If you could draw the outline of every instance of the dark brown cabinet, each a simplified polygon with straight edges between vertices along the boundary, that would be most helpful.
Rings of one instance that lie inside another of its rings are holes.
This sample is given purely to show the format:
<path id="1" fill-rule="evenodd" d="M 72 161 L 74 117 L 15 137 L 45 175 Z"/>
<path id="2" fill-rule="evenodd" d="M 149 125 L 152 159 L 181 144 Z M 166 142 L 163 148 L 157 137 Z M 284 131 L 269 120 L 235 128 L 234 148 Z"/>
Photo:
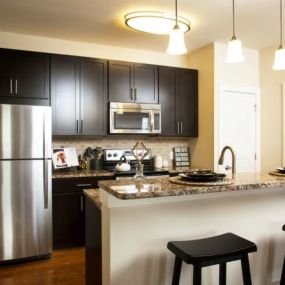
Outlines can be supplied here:
<path id="1" fill-rule="evenodd" d="M 158 66 L 153 65 L 133 63 L 127 62 L 113 61 L 109 61 L 109 101 L 113 102 L 146 103 L 158 103 Z"/>
<path id="2" fill-rule="evenodd" d="M 52 201 L 53 203 L 53 211 L 52 215 L 53 225 L 53 245 L 55 249 L 71 247 L 84 245 L 85 241 L 85 203 L 83 193 L 83 189 L 94 188 L 98 188 L 98 179 L 95 177 L 83 177 L 78 178 L 61 178 L 53 179 L 52 183 L 53 189 Z"/>
<path id="3" fill-rule="evenodd" d="M 52 56 L 51 63 L 51 102 L 53 109 L 53 134 L 58 135 L 105 135 L 107 132 L 107 62 L 104 60 L 66 56 Z"/>
<path id="4" fill-rule="evenodd" d="M 48 54 L 33 52 L 19 51 L 0 49 L 0 99 L 2 103 L 19 104 L 49 105 L 49 96 L 50 92 L 49 87 L 49 56 Z"/>
<path id="5" fill-rule="evenodd" d="M 196 70 L 167 67 L 159 67 L 159 101 L 161 105 L 162 119 L 162 130 L 161 135 L 166 136 L 196 137 L 198 136 L 198 71 Z"/>
<path id="6" fill-rule="evenodd" d="M 52 203 L 53 201 L 53 244 L 55 249 L 71 247 L 84 245 L 84 241 L 85 239 L 84 234 L 85 228 L 84 224 L 85 222 L 84 217 L 85 213 L 84 208 L 84 198 L 82 193 L 57 193 L 53 195 Z"/>

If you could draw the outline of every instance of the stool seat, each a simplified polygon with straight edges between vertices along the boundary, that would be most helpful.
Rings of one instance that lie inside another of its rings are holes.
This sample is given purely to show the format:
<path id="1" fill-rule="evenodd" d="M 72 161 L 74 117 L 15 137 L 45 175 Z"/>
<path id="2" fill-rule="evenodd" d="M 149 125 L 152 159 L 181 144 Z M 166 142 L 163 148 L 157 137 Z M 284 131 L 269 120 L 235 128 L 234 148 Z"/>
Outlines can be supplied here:
<path id="1" fill-rule="evenodd" d="M 226 280 L 227 262 L 239 260 L 241 261 L 243 280 L 243 285 L 252 285 L 248 255 L 251 252 L 257 251 L 257 246 L 252 242 L 248 240 L 231 233 L 227 233 L 216 236 L 202 239 L 183 241 L 169 241 L 166 247 L 175 254 L 175 260 L 172 281 L 172 285 L 179 285 L 182 262 L 193 265 L 193 285 L 202 285 L 202 268 L 208 266 L 219 264 L 219 285 L 226 285 Z"/>
<path id="2" fill-rule="evenodd" d="M 168 243 L 167 248 L 171 251 L 178 257 L 188 264 L 202 263 L 209 263 L 210 266 L 213 260 L 217 261 L 221 259 L 225 259 L 228 261 L 237 259 L 234 257 L 253 252 L 257 251 L 257 246 L 252 242 L 236 235 L 232 233 L 225 233 L 217 236 L 201 239 L 185 241 L 172 241 Z M 236 258 L 240 260 L 240 257 Z M 220 262 L 215 262 L 216 264 Z M 206 264 L 202 265 L 205 266 Z"/>

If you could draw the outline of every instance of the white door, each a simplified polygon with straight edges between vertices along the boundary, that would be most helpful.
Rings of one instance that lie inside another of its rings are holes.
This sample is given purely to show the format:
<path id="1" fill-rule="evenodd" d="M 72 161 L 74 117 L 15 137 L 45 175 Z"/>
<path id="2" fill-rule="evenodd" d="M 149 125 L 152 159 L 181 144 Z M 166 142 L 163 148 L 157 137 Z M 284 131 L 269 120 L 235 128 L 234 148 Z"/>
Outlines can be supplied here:
<path id="1" fill-rule="evenodd" d="M 218 116 L 219 124 L 218 151 L 219 156 L 222 150 L 225 145 L 229 145 L 233 148 L 236 155 L 236 173 L 247 172 L 254 172 L 259 171 L 259 118 L 258 111 L 259 103 L 258 90 L 253 91 L 252 89 L 236 88 L 221 88 L 219 96 L 219 112 Z M 227 151 L 223 167 L 219 166 L 219 171 L 224 171 L 226 165 L 231 167 L 231 157 L 230 152 Z"/>

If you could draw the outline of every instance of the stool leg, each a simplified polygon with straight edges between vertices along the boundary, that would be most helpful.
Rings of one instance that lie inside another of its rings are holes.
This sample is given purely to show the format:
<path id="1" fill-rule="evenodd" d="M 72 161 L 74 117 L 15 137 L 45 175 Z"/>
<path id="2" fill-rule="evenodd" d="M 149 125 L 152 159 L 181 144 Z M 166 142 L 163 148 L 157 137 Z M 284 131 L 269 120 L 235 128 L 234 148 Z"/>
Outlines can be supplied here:
<path id="1" fill-rule="evenodd" d="M 226 285 L 226 263 L 221 263 L 219 266 L 219 285 Z"/>
<path id="2" fill-rule="evenodd" d="M 201 285 L 201 266 L 199 265 L 194 265 L 193 272 L 193 285 Z"/>
<path id="3" fill-rule="evenodd" d="M 241 262 L 242 267 L 243 281 L 244 285 L 252 285 L 251 278 L 249 262 L 248 256 L 247 254 L 243 256 L 242 255 Z"/>
<path id="4" fill-rule="evenodd" d="M 182 260 L 176 256 L 175 259 L 174 269 L 173 272 L 172 285 L 179 285 L 180 275 L 181 270 Z"/>
<path id="5" fill-rule="evenodd" d="M 283 265 L 281 278 L 280 283 L 280 285 L 285 285 L 285 256 L 284 258 Z"/>

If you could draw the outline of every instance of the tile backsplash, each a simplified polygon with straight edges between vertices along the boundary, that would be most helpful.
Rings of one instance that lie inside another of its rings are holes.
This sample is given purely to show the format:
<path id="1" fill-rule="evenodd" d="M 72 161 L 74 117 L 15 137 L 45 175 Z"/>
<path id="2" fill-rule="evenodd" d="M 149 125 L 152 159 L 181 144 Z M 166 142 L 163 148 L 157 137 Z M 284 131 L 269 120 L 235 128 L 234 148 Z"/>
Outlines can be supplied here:
<path id="1" fill-rule="evenodd" d="M 158 155 L 162 156 L 163 160 L 167 160 L 169 165 L 173 165 L 172 164 L 170 153 L 172 153 L 174 147 L 189 147 L 189 139 L 185 138 L 169 138 L 147 137 L 131 137 L 107 138 L 81 137 L 77 137 L 70 136 L 66 137 L 53 137 L 53 148 L 62 147 L 60 146 L 69 147 L 75 147 L 78 155 L 84 153 L 86 148 L 90 146 L 93 148 L 98 147 L 102 147 L 103 149 L 114 148 L 132 148 L 138 140 L 143 141 L 147 148 L 151 148 L 152 152 L 152 156 Z"/>

